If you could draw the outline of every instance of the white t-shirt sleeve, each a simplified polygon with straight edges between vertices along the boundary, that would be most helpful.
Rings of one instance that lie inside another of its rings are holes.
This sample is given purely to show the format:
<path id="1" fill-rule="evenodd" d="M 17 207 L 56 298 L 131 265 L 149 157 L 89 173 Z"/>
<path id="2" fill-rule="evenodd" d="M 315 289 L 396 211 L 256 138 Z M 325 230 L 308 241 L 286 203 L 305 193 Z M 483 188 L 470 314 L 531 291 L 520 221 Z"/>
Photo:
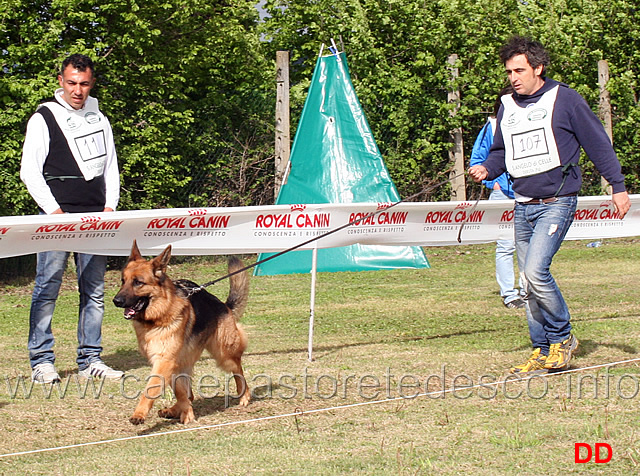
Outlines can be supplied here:
<path id="1" fill-rule="evenodd" d="M 106 193 L 105 206 L 116 211 L 119 200 L 120 194 L 120 185 L 119 170 L 117 160 L 117 155 L 110 123 L 106 129 L 107 133 L 106 141 L 107 147 L 107 158 L 105 163 L 104 174 Z"/>
<path id="2" fill-rule="evenodd" d="M 20 178 L 26 186 L 29 193 L 44 212 L 50 214 L 60 207 L 53 195 L 44 178 L 43 173 L 44 164 L 49 151 L 49 144 L 50 138 L 48 128 L 43 116 L 40 114 L 34 114 L 28 122 L 22 154 L 20 173 Z"/>

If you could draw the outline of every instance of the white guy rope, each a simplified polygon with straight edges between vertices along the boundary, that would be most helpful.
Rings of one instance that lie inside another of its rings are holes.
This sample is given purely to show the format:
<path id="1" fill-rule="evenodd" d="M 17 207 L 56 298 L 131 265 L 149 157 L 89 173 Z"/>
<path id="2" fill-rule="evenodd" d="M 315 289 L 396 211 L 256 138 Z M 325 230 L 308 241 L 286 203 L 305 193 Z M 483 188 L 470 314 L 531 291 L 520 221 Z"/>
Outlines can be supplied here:
<path id="1" fill-rule="evenodd" d="M 450 393 L 456 391 L 467 391 L 479 388 L 484 388 L 512 383 L 520 383 L 536 378 L 543 378 L 569 374 L 630 363 L 639 362 L 640 358 L 626 360 L 580 368 L 548 374 L 538 375 L 522 378 L 507 378 L 501 381 L 440 390 L 418 394 L 410 397 L 403 396 L 385 399 L 343 405 L 295 412 L 251 419 L 202 426 L 126 437 L 54 447 L 10 453 L 0 454 L 0 459 L 4 458 L 65 450 L 69 449 L 135 440 L 146 438 L 178 434 L 182 433 L 255 423 L 263 422 L 272 420 L 347 409 L 384 403 L 388 403 L 403 400 L 413 400 L 417 398 Z"/>

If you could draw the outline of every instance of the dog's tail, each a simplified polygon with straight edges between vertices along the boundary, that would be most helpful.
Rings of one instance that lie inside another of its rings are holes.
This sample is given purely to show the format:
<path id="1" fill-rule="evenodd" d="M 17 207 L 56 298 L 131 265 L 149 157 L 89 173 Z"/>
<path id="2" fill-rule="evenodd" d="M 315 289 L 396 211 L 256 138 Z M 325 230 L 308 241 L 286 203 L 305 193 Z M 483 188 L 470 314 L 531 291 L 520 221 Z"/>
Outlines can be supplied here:
<path id="1" fill-rule="evenodd" d="M 249 278 L 246 270 L 230 276 L 230 289 L 226 304 L 232 310 L 235 320 L 239 321 L 245 310 L 247 304 L 249 291 Z M 233 273 L 245 267 L 243 263 L 237 256 L 231 256 L 228 260 L 228 272 Z"/>

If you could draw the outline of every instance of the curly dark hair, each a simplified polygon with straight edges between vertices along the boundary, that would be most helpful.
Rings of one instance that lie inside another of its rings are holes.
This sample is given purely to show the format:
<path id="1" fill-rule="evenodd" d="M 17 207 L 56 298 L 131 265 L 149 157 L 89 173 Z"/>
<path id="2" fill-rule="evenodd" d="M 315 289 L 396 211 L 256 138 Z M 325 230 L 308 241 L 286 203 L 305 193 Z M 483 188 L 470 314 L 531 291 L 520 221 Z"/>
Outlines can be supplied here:
<path id="1" fill-rule="evenodd" d="M 62 63 L 60 74 L 61 76 L 68 65 L 72 65 L 73 68 L 79 71 L 83 72 L 89 69 L 93 75 L 95 75 L 94 64 L 92 60 L 88 56 L 80 54 L 72 54 L 65 59 Z"/>
<path id="2" fill-rule="evenodd" d="M 514 56 L 522 54 L 526 56 L 529 63 L 534 69 L 541 65 L 543 66 L 542 75 L 543 77 L 550 62 L 550 55 L 541 43 L 530 38 L 519 36 L 513 36 L 508 42 L 500 48 L 499 53 L 500 58 L 503 64 Z"/>

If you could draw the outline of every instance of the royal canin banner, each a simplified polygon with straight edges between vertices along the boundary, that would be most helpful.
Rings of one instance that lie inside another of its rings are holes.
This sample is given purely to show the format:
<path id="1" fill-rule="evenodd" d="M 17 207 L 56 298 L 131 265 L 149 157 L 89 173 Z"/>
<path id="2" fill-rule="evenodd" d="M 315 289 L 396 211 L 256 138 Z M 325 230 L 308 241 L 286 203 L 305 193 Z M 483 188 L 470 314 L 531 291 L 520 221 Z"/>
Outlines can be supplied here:
<path id="1" fill-rule="evenodd" d="M 277 252 L 306 243 L 297 249 L 327 248 L 344 246 L 358 243 L 368 245 L 407 245 L 438 246 L 481 243 L 513 238 L 513 200 L 482 200 L 476 204 L 472 201 L 458 202 L 427 202 L 371 203 L 284 205 L 251 207 L 162 209 L 83 214 L 41 215 L 0 217 L 0 258 L 29 254 L 49 250 L 75 251 L 114 256 L 128 256 L 134 238 L 143 254 L 156 255 L 168 245 L 172 245 L 172 253 L 178 255 L 208 255 Z M 566 239 L 597 239 L 640 235 L 640 195 L 631 195 L 632 209 L 621 221 L 608 197 L 580 197 L 574 220 Z"/>

